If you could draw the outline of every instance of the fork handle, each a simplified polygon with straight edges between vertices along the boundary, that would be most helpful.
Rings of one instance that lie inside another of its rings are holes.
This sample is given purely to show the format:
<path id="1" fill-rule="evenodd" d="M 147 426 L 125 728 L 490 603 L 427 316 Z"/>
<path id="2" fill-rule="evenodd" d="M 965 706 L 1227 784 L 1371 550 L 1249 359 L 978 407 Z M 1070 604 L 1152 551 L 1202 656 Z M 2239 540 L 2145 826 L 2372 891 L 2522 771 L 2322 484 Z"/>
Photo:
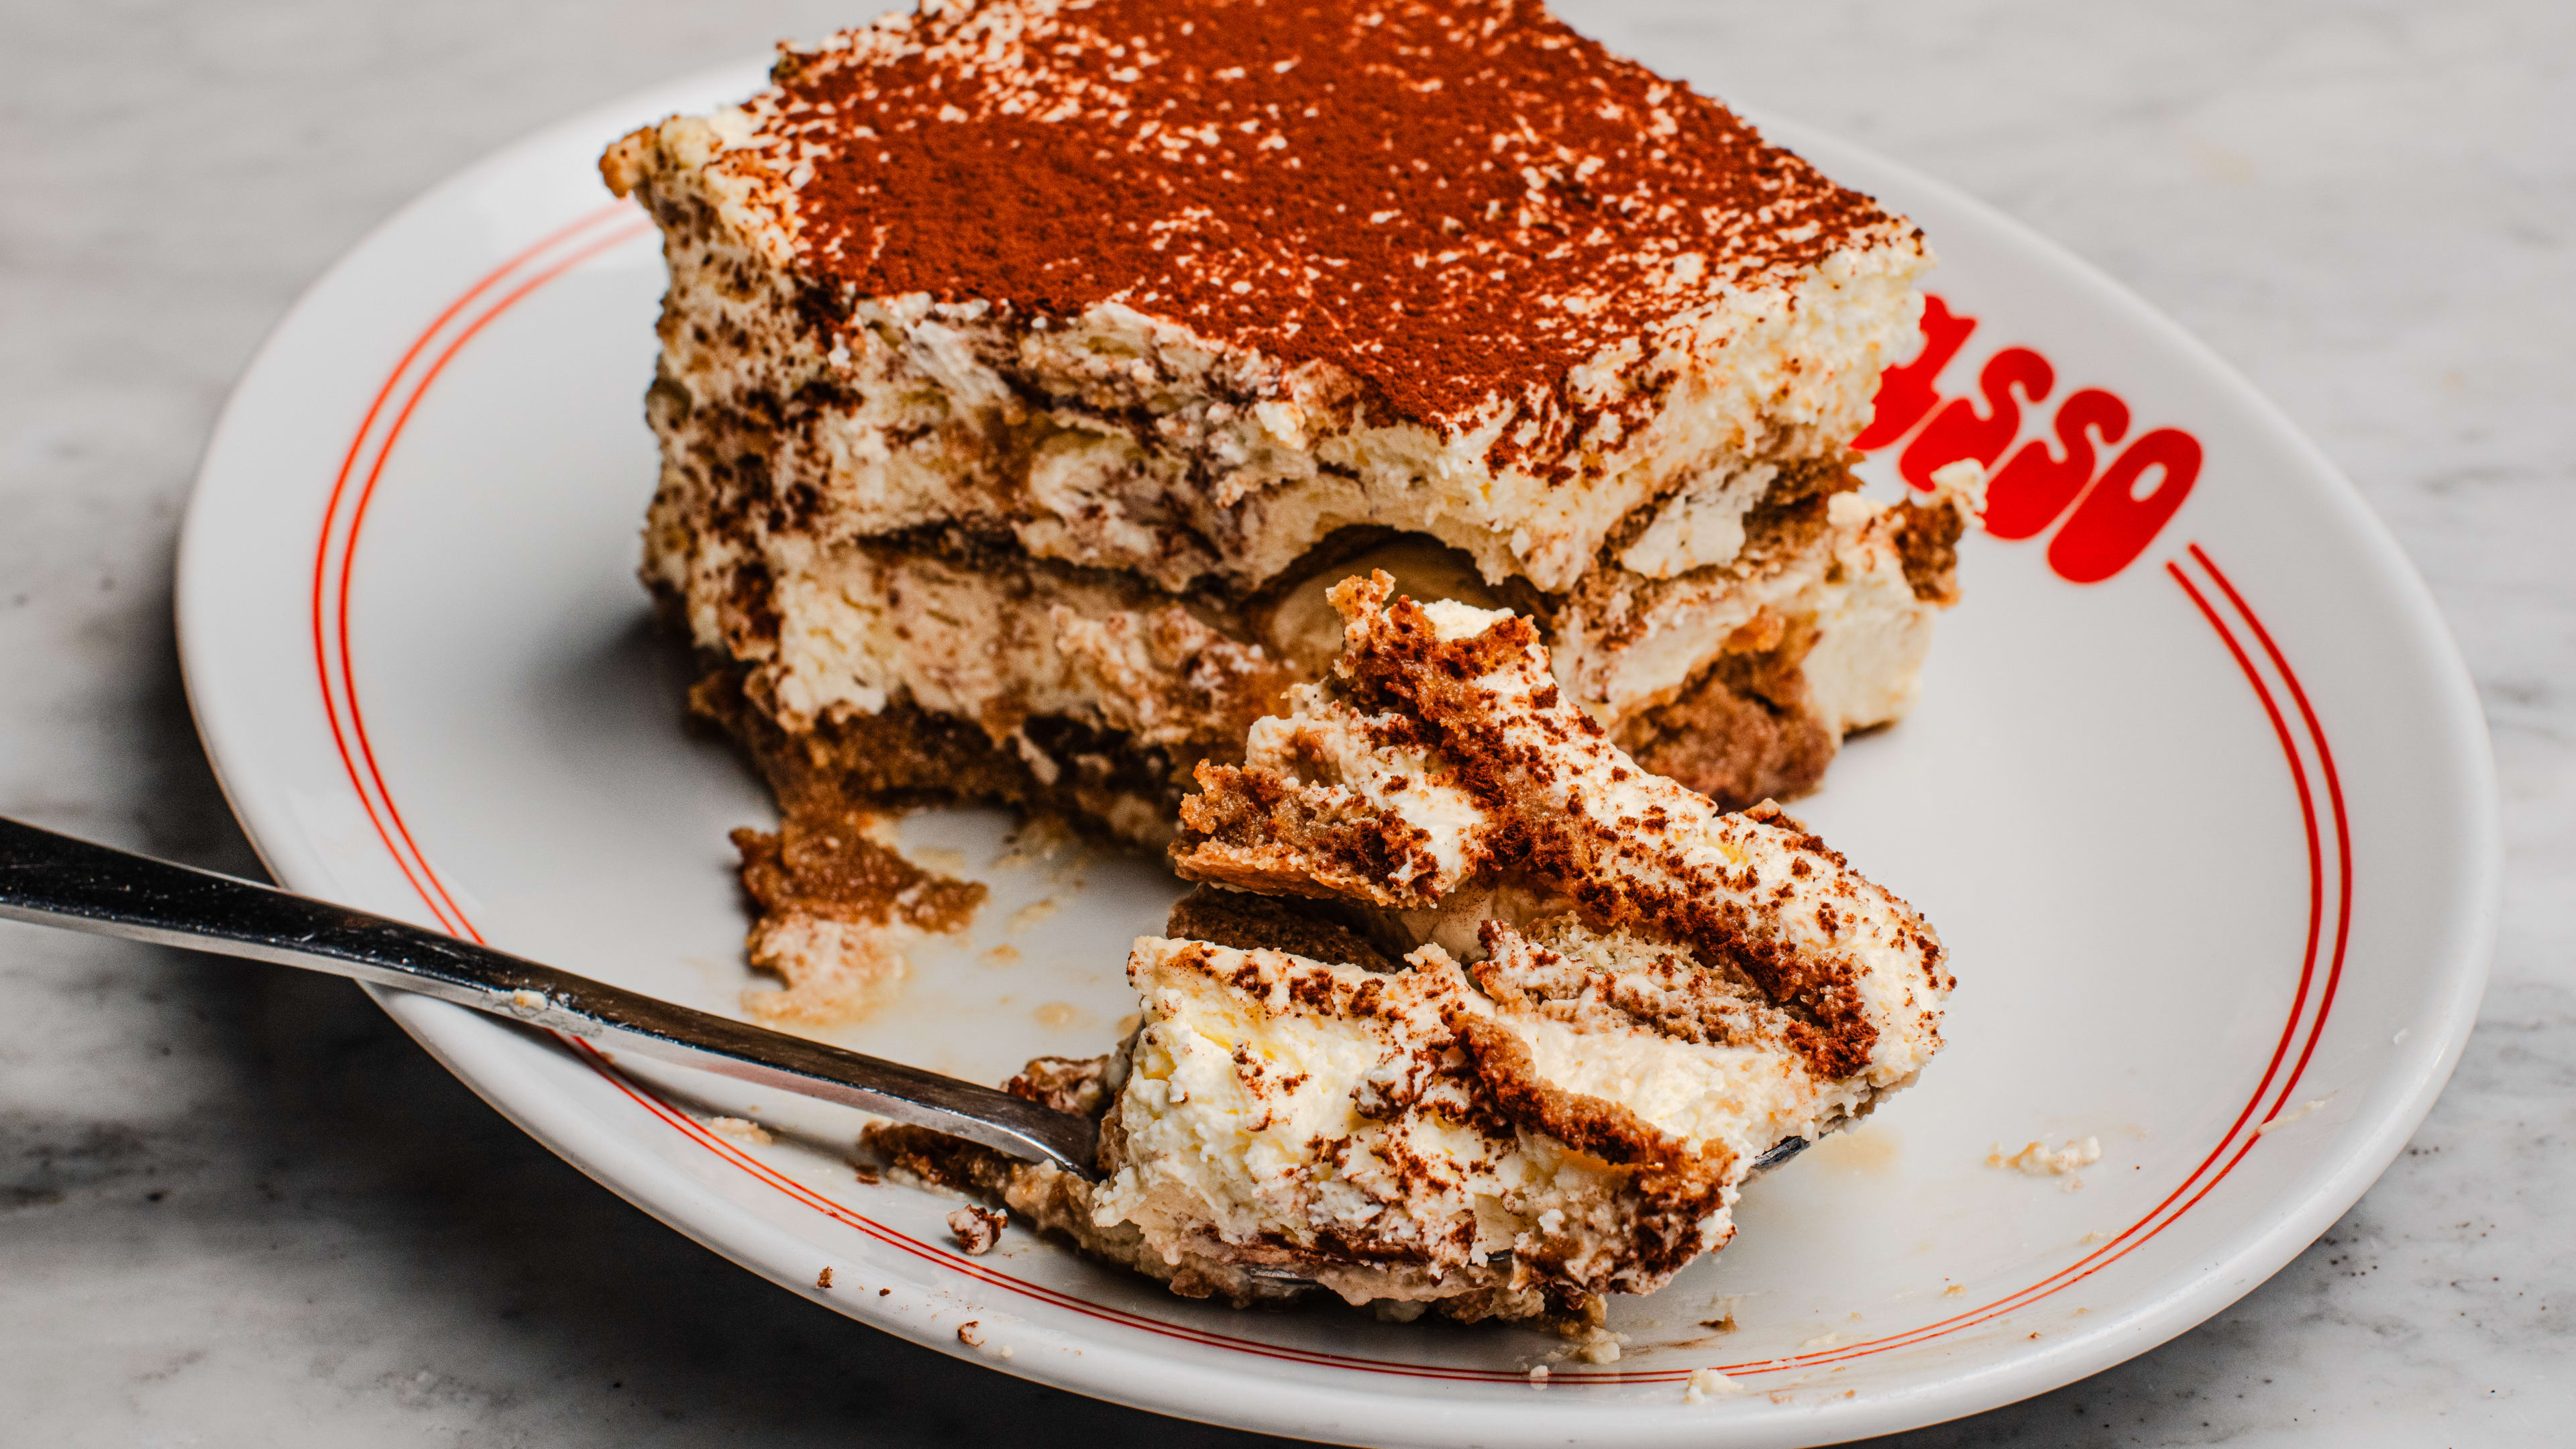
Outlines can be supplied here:
<path id="1" fill-rule="evenodd" d="M 650 1057 L 844 1105 L 981 1144 L 1018 1160 L 1052 1164 L 1090 1179 L 1098 1177 L 1096 1123 L 997 1090 L 669 1003 L 415 926 L 277 889 L 92 843 L 0 816 L 0 917 L 289 965 L 418 993 Z"/>

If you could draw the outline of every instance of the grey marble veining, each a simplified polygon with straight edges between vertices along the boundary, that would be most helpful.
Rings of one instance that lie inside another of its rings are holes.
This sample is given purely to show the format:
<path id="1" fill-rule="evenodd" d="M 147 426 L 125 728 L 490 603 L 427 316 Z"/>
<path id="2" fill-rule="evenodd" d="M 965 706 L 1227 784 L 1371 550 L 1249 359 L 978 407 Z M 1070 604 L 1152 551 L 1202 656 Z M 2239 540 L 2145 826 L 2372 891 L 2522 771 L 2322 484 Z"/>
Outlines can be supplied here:
<path id="1" fill-rule="evenodd" d="M 2547 0 L 2110 6 L 1977 0 L 1789 5 L 1645 0 L 1567 6 L 1594 33 L 1733 94 L 1851 136 L 1957 183 L 2092 258 L 2217 347 L 2322 443 L 2393 527 L 2451 618 L 2490 714 L 2502 771 L 2510 867 L 2495 981 L 2460 1073 L 2407 1154 L 2341 1223 L 2279 1276 L 2203 1327 L 2110 1373 L 2015 1407 L 1887 1442 L 1910 1445 L 2550 1445 L 2576 1437 L 2576 732 L 2576 427 L 2576 9 Z M 36 1444 L 676 1444 L 1256 1442 L 1031 1387 L 870 1333 L 744 1274 L 631 1210 L 508 1127 L 339 982 L 0 925 L 0 1441 Z M 189 728 L 167 615 L 173 533 L 195 458 L 225 389 L 296 291 L 394 205 L 529 125 L 718 58 L 851 19 L 869 4 L 518 3 L 37 6 L 0 6 L 0 811 L 225 869 L 254 870 Z"/>

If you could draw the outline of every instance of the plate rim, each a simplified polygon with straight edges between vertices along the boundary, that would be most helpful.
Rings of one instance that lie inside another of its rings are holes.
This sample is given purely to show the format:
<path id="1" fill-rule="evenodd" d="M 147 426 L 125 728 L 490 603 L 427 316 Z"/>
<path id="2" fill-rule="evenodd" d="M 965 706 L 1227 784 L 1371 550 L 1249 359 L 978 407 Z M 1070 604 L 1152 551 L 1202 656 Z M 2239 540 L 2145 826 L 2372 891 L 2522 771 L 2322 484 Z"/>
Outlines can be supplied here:
<path id="1" fill-rule="evenodd" d="M 2452 915 L 2429 974 L 2451 986 L 2430 1008 L 2421 1041 L 2378 1075 L 2403 1095 L 2304 1183 L 2296 1179 L 2185 1285 L 2101 1328 L 1850 1404 L 1801 1405 L 1750 1416 L 1678 1418 L 1663 1405 L 1587 1403 L 1589 1424 L 1624 1442 L 1816 1443 L 1919 1427 L 2041 1394 L 2144 1353 L 2221 1311 L 2295 1258 L 2378 1179 L 2428 1114 L 2464 1050 L 2489 971 L 2501 902 L 2502 830 L 2491 739 L 2463 658 L 2419 573 L 2357 488 L 2275 404 L 2206 343 L 2073 251 L 1959 189 L 1906 164 L 1758 107 L 1735 107 L 1767 133 L 1797 151 L 1825 150 L 1856 158 L 2040 258 L 2133 327 L 2175 350 L 2324 485 L 2315 495 L 2345 522 L 2373 586 L 2388 592 L 2435 675 L 2443 753 L 2466 844 L 2449 887 Z M 1001 1363 L 958 1344 L 950 1331 L 918 1314 L 871 1315 L 813 1289 L 803 1269 L 783 1266 L 795 1235 L 719 1197 L 570 1098 L 524 1091 L 524 1067 L 506 1059 L 529 1044 L 511 1025 L 425 998 L 370 988 L 370 994 L 432 1057 L 522 1130 L 641 1210 L 742 1266 L 870 1326 L 979 1364 L 1147 1410 L 1303 1437 L 1336 1432 L 1317 1420 L 1318 1396 L 1353 1394 L 1378 1416 L 1376 1438 L 1403 1392 L 1293 1384 L 1249 1366 L 1147 1359 L 1125 1345 L 1084 1339 L 1082 1352 L 1110 1371 L 1048 1371 L 1049 1353 Z M 198 631 L 215 627 L 212 474 L 236 449 L 251 383 L 273 368 L 361 258 L 396 241 L 408 223 L 452 204 L 540 151 L 739 88 L 761 65 L 737 61 L 637 90 L 518 137 L 424 190 L 365 233 L 302 292 L 243 367 L 209 436 L 181 524 L 173 602 L 184 687 L 204 750 L 228 805 L 273 879 L 308 890 L 324 876 L 234 778 L 224 745 L 228 726 L 206 702 L 220 691 Z M 1492 1406 L 1416 1397 L 1407 1442 L 1441 1437 Z M 1551 1413 L 1491 1424 L 1499 1442 L 1555 1441 Z"/>

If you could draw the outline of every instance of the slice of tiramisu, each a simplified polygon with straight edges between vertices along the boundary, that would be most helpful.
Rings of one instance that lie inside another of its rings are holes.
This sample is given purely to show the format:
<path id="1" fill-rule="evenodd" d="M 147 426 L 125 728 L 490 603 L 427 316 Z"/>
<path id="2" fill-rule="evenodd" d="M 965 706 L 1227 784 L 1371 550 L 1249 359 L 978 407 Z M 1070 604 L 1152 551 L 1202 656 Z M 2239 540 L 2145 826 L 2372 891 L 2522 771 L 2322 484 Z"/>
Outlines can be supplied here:
<path id="1" fill-rule="evenodd" d="M 1044 1224 L 1192 1293 L 1248 1301 L 1319 1283 L 1351 1301 L 1465 1317 L 1593 1318 L 1604 1293 L 1651 1291 L 1700 1254 L 1726 1245 L 1738 1189 L 1769 1151 L 1843 1126 L 1913 1079 L 1938 1048 L 1941 1005 L 1953 984 L 1937 937 L 1918 914 L 1768 804 L 1738 815 L 1642 768 L 1564 695 L 1531 623 L 1509 613 L 1395 598 L 1382 574 L 1334 589 L 1349 647 L 1328 681 L 1293 688 L 1288 713 L 1255 724 L 1240 767 L 1201 765 L 1174 856 L 1184 875 L 1266 895 L 1207 887 L 1174 912 L 1171 937 L 1140 940 L 1128 968 L 1143 998 L 1142 1026 L 1119 1054 L 1093 1065 L 1037 1064 L 1027 1079 L 1060 1105 L 1103 1113 L 1100 1185 L 1048 1168 L 988 1168 L 980 1182 Z M 897 1129 L 879 1140 L 927 1164 L 924 1135 Z"/>
<path id="2" fill-rule="evenodd" d="M 1322 591 L 1345 576 L 1385 567 L 1413 596 L 1516 609 L 1552 648 L 1558 687 L 1646 764 L 1733 805 L 1810 788 L 1845 734 L 1905 712 L 1936 608 L 1949 602 L 1962 504 L 1864 502 L 1847 468 L 1882 366 L 1913 337 L 1928 254 L 1916 229 L 1770 144 L 1718 103 L 1607 52 L 1525 0 L 950 0 L 782 52 L 770 88 L 740 105 L 636 131 L 602 158 L 609 186 L 642 199 L 664 230 L 671 277 L 648 412 L 665 460 L 646 531 L 645 577 L 711 663 L 696 699 L 801 791 L 921 791 L 1052 806 L 1144 841 L 1168 840 L 1194 765 L 1235 759 L 1247 725 L 1331 662 L 1339 631 Z"/>

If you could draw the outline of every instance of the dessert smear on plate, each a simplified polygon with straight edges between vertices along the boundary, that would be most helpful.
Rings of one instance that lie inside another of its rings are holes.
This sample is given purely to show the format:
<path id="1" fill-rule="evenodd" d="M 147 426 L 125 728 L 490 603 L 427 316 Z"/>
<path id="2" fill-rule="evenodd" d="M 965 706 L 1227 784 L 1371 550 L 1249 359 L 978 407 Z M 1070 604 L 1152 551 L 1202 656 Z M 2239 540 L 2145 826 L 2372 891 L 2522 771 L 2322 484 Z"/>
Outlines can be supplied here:
<path id="1" fill-rule="evenodd" d="M 1390 1311 L 1587 1321 L 1606 1292 L 1646 1292 L 1728 1238 L 1736 1189 L 1766 1151 L 1847 1123 L 1929 1060 L 1950 976 L 1931 928 L 1766 802 L 1813 789 L 1846 734 L 1900 719 L 1953 579 L 1975 471 L 1893 506 L 1862 498 L 1850 466 L 1883 367 L 1914 338 L 1929 254 L 1917 229 L 1762 139 L 1726 109 L 1511 1 L 960 0 L 782 50 L 771 88 L 737 106 L 636 131 L 602 157 L 605 179 L 659 221 L 671 274 L 648 413 L 664 462 L 646 528 L 644 579 L 705 662 L 691 704 L 737 737 L 779 795 L 782 834 L 744 837 L 761 920 L 755 962 L 789 980 L 803 1021 L 885 989 L 901 932 L 952 925 L 972 897 L 900 863 L 867 823 L 890 800 L 973 800 L 1063 817 L 1170 858 L 1200 889 L 1130 959 L 1144 1025 L 1107 1058 L 1033 1064 L 1021 1089 L 1103 1117 L 1105 1183 L 1005 1163 L 901 1129 L 875 1134 L 898 1163 L 1002 1197 L 1037 1222 L 1191 1293 L 1247 1301 L 1321 1286 Z"/>

